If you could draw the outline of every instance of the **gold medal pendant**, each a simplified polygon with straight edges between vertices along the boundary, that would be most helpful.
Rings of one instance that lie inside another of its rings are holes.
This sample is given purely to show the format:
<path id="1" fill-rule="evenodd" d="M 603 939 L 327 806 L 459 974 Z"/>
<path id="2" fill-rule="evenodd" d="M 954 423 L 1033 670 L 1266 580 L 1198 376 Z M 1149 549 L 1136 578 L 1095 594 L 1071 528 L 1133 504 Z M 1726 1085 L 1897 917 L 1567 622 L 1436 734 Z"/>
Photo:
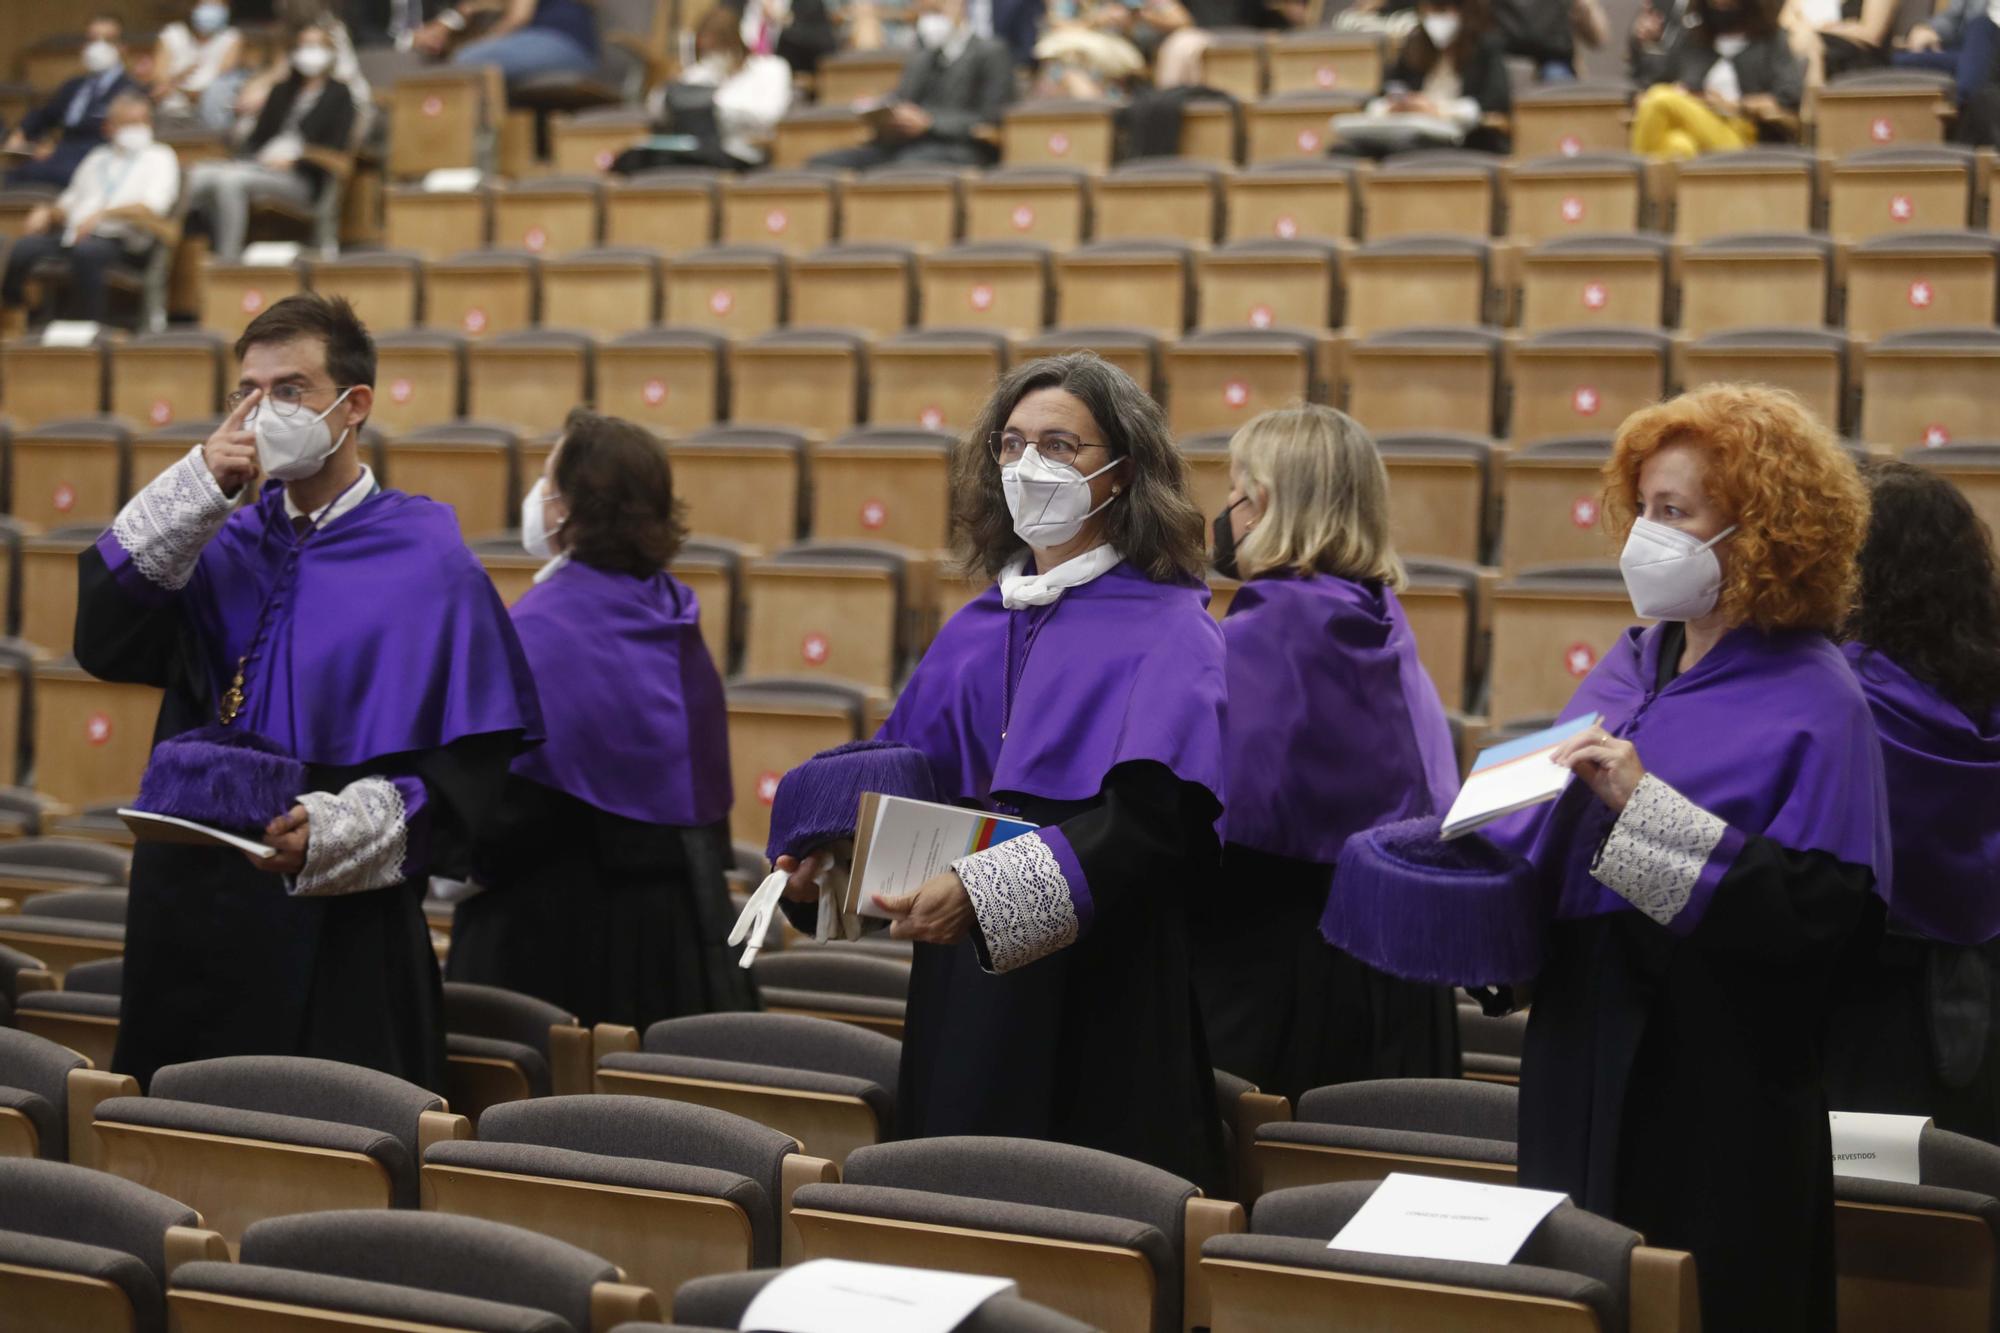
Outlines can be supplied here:
<path id="1" fill-rule="evenodd" d="M 245 699 L 243 687 L 245 683 L 244 668 L 247 663 L 247 656 L 240 659 L 238 669 L 231 684 L 222 697 L 218 716 L 222 725 L 230 725 L 240 713 Z"/>

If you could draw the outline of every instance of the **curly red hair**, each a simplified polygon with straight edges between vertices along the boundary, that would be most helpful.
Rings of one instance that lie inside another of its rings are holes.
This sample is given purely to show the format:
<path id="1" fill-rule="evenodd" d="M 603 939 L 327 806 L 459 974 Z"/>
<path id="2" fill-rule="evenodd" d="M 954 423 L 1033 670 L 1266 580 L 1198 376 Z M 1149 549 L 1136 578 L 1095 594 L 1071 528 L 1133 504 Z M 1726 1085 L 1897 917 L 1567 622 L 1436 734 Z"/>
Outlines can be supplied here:
<path id="1" fill-rule="evenodd" d="M 1634 412 L 1620 427 L 1604 470 L 1603 514 L 1608 527 L 1622 538 L 1639 512 L 1639 476 L 1644 463 L 1662 448 L 1686 442 L 1705 456 L 1707 493 L 1738 527 L 1723 545 L 1724 580 L 1717 605 L 1733 623 L 1749 623 L 1763 630 L 1810 629 L 1832 632 L 1845 620 L 1858 590 L 1858 554 L 1868 528 L 1869 496 L 1855 463 L 1825 426 L 1790 392 L 1765 385 L 1717 383 Z"/>

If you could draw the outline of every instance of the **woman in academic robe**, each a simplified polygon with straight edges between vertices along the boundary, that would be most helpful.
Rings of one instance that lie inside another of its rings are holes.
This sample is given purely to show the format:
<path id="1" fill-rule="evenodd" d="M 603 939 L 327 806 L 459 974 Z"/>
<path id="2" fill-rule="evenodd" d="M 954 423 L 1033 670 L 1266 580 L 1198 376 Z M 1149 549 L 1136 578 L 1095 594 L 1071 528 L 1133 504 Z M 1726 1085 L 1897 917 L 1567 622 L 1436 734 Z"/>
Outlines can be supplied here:
<path id="1" fill-rule="evenodd" d="M 1406 576 L 1389 538 L 1386 472 L 1373 441 L 1357 422 L 1330 407 L 1303 405 L 1265 413 L 1245 425 L 1230 442 L 1231 491 L 1213 526 L 1218 572 L 1243 580 L 1224 620 L 1230 707 L 1225 780 L 1229 791 L 1220 892 L 1199 897 L 1194 910 L 1195 974 L 1214 1062 L 1265 1090 L 1292 1098 L 1325 1084 L 1380 1077 L 1455 1077 L 1460 1073 L 1455 1003 L 1450 989 L 1391 978 L 1324 942 L 1318 927 L 1339 850 L 1351 832 L 1447 809 L 1458 787 L 1449 723 L 1396 595 Z"/>
<path id="2" fill-rule="evenodd" d="M 722 684 L 702 639 L 696 594 L 664 570 L 686 535 L 664 451 L 655 438 L 629 422 L 577 408 L 522 507 L 523 543 L 531 554 L 553 557 L 511 614 L 538 685 L 548 739 L 515 761 L 499 812 L 476 850 L 477 893 L 457 906 L 447 974 L 453 980 L 493 984 L 540 996 L 575 1013 L 586 1026 L 603 1021 L 639 1027 L 676 1015 L 756 1007 L 753 985 L 727 954 L 730 775 Z"/>
<path id="3" fill-rule="evenodd" d="M 894 937 L 916 940 L 896 1123 L 899 1137 L 973 1134 L 1041 1138 L 1099 1148 L 1150 1163 L 1212 1190 L 1222 1182 L 1221 1124 L 1190 976 L 1188 905 L 1215 884 L 1223 793 L 1224 646 L 1206 607 L 1201 515 L 1188 496 L 1188 472 L 1158 405 L 1123 372 L 1087 352 L 1027 362 L 1004 377 L 953 457 L 955 535 L 967 568 L 996 582 L 949 620 L 914 672 L 879 737 L 919 751 L 942 799 L 1021 817 L 1039 830 L 961 858 L 909 894 L 883 900 Z M 814 899 L 830 853 L 778 858 L 794 919 Z M 784 779 L 810 783 L 815 760 Z"/>
<path id="4" fill-rule="evenodd" d="M 1823 1330 L 1834 1326 L 1831 1146 L 1822 1083 L 1823 1034 L 1843 949 L 1887 879 L 1889 852 L 1881 754 L 1863 693 L 1832 638 L 1851 606 L 1868 499 L 1852 461 L 1793 395 L 1761 386 L 1715 385 L 1636 412 L 1620 427 L 1606 471 L 1603 513 L 1625 540 L 1619 563 L 1637 616 L 1658 623 L 1626 631 L 1576 692 L 1563 718 L 1600 717 L 1552 755 L 1578 778 L 1560 798 L 1488 827 L 1489 841 L 1527 859 L 1556 916 L 1526 1029 L 1519 1118 L 1519 1183 L 1555 1191 L 1696 1258 L 1706 1328 Z"/>
<path id="5" fill-rule="evenodd" d="M 1895 873 L 1885 936 L 1860 958 L 1844 981 L 1830 1029 L 1827 1083 L 1832 1108 L 1929 1116 L 1942 1128 L 2000 1143 L 2000 580 L 1992 536 L 1960 490 L 1922 467 L 1884 460 L 1865 467 L 1872 500 L 1869 534 L 1861 555 L 1861 591 L 1843 646 L 1876 719 L 1888 781 Z"/>

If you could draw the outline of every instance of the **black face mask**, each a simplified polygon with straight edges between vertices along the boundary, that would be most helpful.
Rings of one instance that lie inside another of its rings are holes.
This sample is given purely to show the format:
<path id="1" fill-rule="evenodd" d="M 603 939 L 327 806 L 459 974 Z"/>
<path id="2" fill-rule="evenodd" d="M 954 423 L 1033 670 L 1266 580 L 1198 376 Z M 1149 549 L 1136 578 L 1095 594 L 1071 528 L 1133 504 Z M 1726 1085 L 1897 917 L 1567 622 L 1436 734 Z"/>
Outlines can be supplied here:
<path id="1" fill-rule="evenodd" d="M 1236 561 L 1236 542 L 1230 520 L 1233 509 L 1244 501 L 1241 499 L 1225 507 L 1214 519 L 1212 524 L 1213 546 L 1212 565 L 1217 572 L 1228 579 L 1237 580 L 1241 578 Z"/>

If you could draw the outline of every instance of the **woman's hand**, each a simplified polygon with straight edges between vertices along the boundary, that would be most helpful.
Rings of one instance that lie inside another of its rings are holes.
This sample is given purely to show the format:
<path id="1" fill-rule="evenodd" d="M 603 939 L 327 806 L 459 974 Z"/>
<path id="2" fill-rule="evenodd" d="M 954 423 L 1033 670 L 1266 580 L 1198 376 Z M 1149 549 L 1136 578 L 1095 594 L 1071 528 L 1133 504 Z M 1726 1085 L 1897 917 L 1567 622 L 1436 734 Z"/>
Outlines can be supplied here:
<path id="1" fill-rule="evenodd" d="M 1635 747 L 1627 741 L 1614 738 L 1600 728 L 1593 726 L 1586 732 L 1563 743 L 1551 756 L 1552 762 L 1573 771 L 1610 810 L 1621 813 L 1646 773 Z"/>
<path id="2" fill-rule="evenodd" d="M 876 896 L 874 904 L 893 918 L 890 932 L 891 938 L 946 945 L 953 944 L 966 937 L 975 915 L 965 888 L 955 871 L 948 870 L 926 881 L 912 894 L 888 897 Z"/>
<path id="3" fill-rule="evenodd" d="M 296 875 L 304 869 L 310 840 L 309 811 L 302 805 L 295 805 L 288 813 L 269 822 L 264 831 L 264 841 L 278 851 L 275 857 L 264 859 L 247 856 L 258 868 L 281 875 Z"/>
<path id="4" fill-rule="evenodd" d="M 774 863 L 774 869 L 789 875 L 782 895 L 789 900 L 803 902 L 817 902 L 820 895 L 820 880 L 829 868 L 840 858 L 837 854 L 839 847 L 835 844 L 816 850 L 802 859 L 781 855 Z"/>

